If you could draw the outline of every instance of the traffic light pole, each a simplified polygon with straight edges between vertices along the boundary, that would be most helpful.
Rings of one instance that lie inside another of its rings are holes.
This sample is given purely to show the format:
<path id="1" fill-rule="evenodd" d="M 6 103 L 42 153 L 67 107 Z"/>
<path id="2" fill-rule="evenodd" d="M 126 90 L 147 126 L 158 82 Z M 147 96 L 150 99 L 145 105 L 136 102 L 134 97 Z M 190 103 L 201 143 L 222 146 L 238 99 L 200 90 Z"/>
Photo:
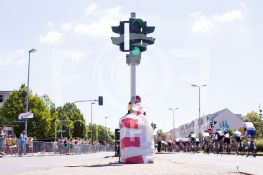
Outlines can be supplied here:
<path id="1" fill-rule="evenodd" d="M 130 67 L 131 79 L 131 103 L 134 104 L 135 104 L 136 94 L 136 65 L 137 67 L 136 63 L 135 58 L 132 57 L 132 53 L 129 54 L 131 61 Z M 131 18 L 136 18 L 136 13 L 132 12 L 131 14 Z"/>
<path id="2" fill-rule="evenodd" d="M 135 104 L 136 94 L 136 63 L 132 63 L 130 64 L 131 78 L 131 103 L 134 104 Z"/>

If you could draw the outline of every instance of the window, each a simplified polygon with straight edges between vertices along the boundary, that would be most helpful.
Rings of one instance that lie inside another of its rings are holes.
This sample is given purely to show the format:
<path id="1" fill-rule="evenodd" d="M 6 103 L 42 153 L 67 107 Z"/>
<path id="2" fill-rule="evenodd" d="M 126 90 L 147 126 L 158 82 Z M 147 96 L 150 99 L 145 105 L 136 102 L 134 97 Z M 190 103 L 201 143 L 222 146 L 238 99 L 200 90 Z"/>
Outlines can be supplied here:
<path id="1" fill-rule="evenodd" d="M 4 96 L 2 95 L 0 95 L 0 103 L 4 102 Z"/>

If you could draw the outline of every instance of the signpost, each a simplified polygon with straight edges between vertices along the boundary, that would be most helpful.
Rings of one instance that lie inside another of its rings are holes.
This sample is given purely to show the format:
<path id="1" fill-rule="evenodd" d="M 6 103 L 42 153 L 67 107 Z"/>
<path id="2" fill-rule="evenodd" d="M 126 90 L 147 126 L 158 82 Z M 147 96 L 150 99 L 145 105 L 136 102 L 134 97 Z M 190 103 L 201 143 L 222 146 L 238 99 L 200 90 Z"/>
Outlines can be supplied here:
<path id="1" fill-rule="evenodd" d="M 29 118 L 33 118 L 34 116 L 35 115 L 31 112 L 25 112 L 27 113 L 23 113 L 19 114 L 18 119 L 21 120 L 28 119 Z"/>

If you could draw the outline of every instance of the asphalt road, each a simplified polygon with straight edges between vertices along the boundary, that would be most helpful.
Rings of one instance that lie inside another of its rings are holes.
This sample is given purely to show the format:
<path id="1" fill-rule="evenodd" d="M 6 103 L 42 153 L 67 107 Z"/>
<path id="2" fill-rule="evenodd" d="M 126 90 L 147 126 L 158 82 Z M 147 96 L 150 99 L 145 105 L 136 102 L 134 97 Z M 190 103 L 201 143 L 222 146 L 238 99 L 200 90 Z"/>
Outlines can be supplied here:
<path id="1" fill-rule="evenodd" d="M 101 152 L 99 153 L 94 153 L 82 155 L 45 156 L 23 157 L 5 157 L 0 159 L 0 175 L 66 175 L 73 174 L 84 175 L 97 174 L 102 175 L 106 174 L 119 175 L 117 174 L 138 175 L 147 174 L 151 175 L 156 174 L 173 174 L 198 175 L 196 174 L 205 175 L 225 175 L 236 174 L 237 170 L 242 174 L 263 175 L 263 157 L 250 157 L 230 155 L 216 155 L 212 154 L 208 155 L 202 154 L 192 154 L 178 153 L 166 154 L 168 153 L 160 154 L 156 154 L 155 160 L 155 164 L 148 164 L 126 165 L 118 163 L 118 158 L 112 157 L 113 153 L 109 152 Z"/>
<path id="2" fill-rule="evenodd" d="M 238 171 L 243 173 L 244 174 L 263 175 L 263 157 L 261 156 L 255 157 L 251 156 L 247 157 L 246 156 L 228 155 L 224 155 L 218 154 L 220 155 L 212 154 L 205 154 L 199 153 L 201 154 L 181 153 L 177 153 L 175 154 L 159 154 L 157 157 L 164 160 L 184 165 L 194 170 L 201 170 L 205 172 L 213 172 L 221 174 L 228 173 L 235 173 Z"/>

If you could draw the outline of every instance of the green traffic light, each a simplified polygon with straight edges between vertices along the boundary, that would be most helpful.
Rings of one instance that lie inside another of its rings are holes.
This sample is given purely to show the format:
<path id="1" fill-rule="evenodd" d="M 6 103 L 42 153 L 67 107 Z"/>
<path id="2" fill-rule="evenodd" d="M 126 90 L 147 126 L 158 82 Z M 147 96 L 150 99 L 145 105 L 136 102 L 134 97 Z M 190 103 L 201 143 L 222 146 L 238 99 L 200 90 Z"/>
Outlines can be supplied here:
<path id="1" fill-rule="evenodd" d="M 137 56 L 140 55 L 141 52 L 139 47 L 135 46 L 132 51 L 132 54 Z"/>
<path id="2" fill-rule="evenodd" d="M 134 21 L 133 19 L 131 26 L 132 24 L 131 28 L 132 27 L 133 32 L 138 33 L 140 33 L 144 23 L 145 22 L 141 19 L 135 19 Z"/>

